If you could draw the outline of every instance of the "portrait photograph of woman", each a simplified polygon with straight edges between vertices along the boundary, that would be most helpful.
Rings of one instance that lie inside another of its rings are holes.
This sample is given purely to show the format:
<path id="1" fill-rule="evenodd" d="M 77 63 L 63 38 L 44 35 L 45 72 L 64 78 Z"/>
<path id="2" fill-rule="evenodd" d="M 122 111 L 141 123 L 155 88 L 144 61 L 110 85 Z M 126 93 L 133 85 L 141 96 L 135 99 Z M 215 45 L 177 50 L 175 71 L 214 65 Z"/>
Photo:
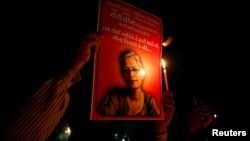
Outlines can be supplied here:
<path id="1" fill-rule="evenodd" d="M 155 98 L 150 94 L 144 91 L 142 87 L 143 80 L 145 76 L 145 72 L 143 68 L 143 65 L 140 58 L 138 54 L 131 50 L 126 50 L 121 53 L 119 58 L 120 72 L 125 83 L 126 83 L 126 87 L 120 88 L 116 87 L 109 89 L 105 96 L 99 104 L 96 110 L 99 115 L 104 116 L 159 116 L 161 111 L 159 107 L 156 102 Z"/>

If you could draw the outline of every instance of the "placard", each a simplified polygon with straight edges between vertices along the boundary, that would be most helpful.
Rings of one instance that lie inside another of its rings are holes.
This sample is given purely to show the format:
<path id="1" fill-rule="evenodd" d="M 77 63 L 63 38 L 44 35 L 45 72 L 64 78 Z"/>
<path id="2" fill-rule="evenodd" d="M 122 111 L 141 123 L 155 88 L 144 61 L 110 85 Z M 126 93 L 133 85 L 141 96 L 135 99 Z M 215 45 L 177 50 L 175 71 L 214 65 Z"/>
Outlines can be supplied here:
<path id="1" fill-rule="evenodd" d="M 95 57 L 92 98 L 91 113 L 90 120 L 162 120 L 164 117 L 161 105 L 162 87 L 161 69 L 162 47 L 162 22 L 161 18 L 125 2 L 117 0 L 100 0 L 99 5 L 98 24 L 97 28 L 103 35 L 99 49 Z"/>

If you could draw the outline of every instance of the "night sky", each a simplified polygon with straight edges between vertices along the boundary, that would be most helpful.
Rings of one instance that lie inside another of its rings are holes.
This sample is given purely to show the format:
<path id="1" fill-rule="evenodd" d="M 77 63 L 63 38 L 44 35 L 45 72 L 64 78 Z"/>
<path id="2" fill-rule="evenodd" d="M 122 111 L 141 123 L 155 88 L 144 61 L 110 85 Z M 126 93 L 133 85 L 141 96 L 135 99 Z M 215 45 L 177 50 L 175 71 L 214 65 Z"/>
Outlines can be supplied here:
<path id="1" fill-rule="evenodd" d="M 149 0 L 124 0 L 163 19 L 163 37 L 165 40 L 168 36 L 172 36 L 173 42 L 167 47 L 163 49 L 163 56 L 167 58 L 169 63 L 168 69 L 169 83 L 170 87 L 173 91 L 179 106 L 185 106 L 180 103 L 185 103 L 186 98 L 194 95 L 209 105 L 218 116 L 218 121 L 221 122 L 221 128 L 231 128 L 237 130 L 247 130 L 246 120 L 249 119 L 247 115 L 248 100 L 246 98 L 249 93 L 248 54 L 249 43 L 246 41 L 249 37 L 249 27 L 247 27 L 247 10 L 243 4 L 230 3 L 200 2 L 187 1 L 185 2 L 173 1 Z M 2 83 L 1 108 L 4 114 L 16 109 L 26 101 L 39 87 L 44 81 L 58 73 L 66 67 L 79 44 L 79 40 L 83 33 L 96 30 L 96 25 L 98 5 L 98 0 L 94 0 L 88 4 L 82 3 L 68 3 L 64 2 L 54 3 L 6 3 L 1 23 L 2 44 L 1 53 L 2 74 L 1 79 Z M 83 71 L 83 80 L 72 88 L 72 103 L 69 108 L 69 115 L 73 112 L 78 112 L 84 119 L 89 119 L 89 110 L 91 94 L 92 60 Z M 81 114 L 78 111 L 88 111 Z M 2 102 L 7 102 L 8 107 Z"/>

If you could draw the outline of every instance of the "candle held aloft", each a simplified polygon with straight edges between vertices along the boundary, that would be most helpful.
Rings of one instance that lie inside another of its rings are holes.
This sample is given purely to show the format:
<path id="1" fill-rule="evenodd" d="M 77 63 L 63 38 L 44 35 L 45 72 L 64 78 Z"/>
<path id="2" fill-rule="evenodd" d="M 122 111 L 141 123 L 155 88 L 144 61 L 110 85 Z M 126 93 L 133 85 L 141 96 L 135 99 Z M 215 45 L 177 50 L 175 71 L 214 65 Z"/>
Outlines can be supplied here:
<path id="1" fill-rule="evenodd" d="M 163 58 L 162 60 L 162 64 L 164 77 L 165 84 L 166 90 L 167 92 L 169 89 L 168 82 L 167 73 L 166 64 Z"/>

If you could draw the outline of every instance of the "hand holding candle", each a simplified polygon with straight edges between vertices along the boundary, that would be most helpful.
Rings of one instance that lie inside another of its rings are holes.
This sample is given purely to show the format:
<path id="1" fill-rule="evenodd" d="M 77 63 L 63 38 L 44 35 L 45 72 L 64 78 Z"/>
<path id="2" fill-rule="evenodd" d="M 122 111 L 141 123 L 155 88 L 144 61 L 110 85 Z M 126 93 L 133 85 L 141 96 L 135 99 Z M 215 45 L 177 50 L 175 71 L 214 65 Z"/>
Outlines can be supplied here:
<path id="1" fill-rule="evenodd" d="M 162 60 L 162 64 L 164 76 L 165 85 L 166 87 L 166 91 L 170 90 L 169 89 L 168 84 L 167 73 L 166 64 L 163 58 Z"/>

